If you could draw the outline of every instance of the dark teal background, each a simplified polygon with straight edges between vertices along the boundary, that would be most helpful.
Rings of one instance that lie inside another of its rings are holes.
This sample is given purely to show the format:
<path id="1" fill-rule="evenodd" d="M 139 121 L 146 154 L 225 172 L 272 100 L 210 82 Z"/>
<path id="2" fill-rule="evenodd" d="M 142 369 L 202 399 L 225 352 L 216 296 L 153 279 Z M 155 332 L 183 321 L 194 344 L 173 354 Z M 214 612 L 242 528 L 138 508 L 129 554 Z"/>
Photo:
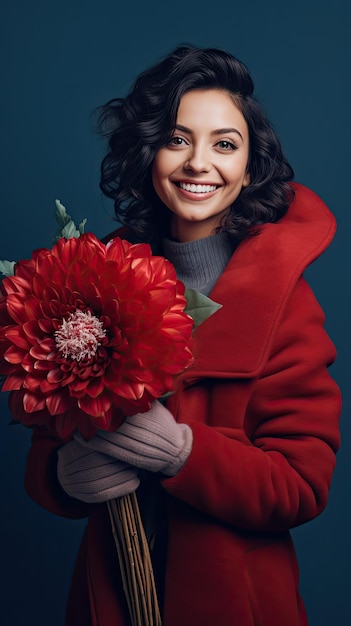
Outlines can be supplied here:
<path id="1" fill-rule="evenodd" d="M 50 246 L 55 232 L 54 201 L 57 196 L 77 221 L 87 216 L 89 229 L 101 236 L 113 229 L 111 205 L 98 191 L 99 169 L 103 146 L 94 132 L 91 116 L 95 107 L 118 95 L 124 95 L 136 75 L 179 43 L 187 42 L 202 46 L 224 47 L 245 62 L 254 77 L 257 93 L 277 131 L 298 180 L 315 190 L 333 210 L 338 222 L 338 235 L 329 250 L 312 266 L 307 275 L 325 311 L 327 328 L 338 349 L 338 360 L 331 370 L 343 390 L 342 444 L 327 510 L 316 520 L 293 531 L 301 569 L 301 587 L 312 626 L 346 625 L 351 623 L 350 529 L 351 525 L 351 428 L 349 419 L 351 398 L 350 335 L 350 245 L 351 223 L 349 190 L 350 174 L 350 42 L 351 28 L 350 0 L 297 0 L 293 3 L 253 0 L 242 2 L 219 0 L 207 4 L 197 0 L 133 2 L 78 0 L 45 1 L 3 0 L 0 17 L 1 77 L 0 153 L 1 167 L 0 259 L 27 258 L 36 247 Z M 31 501 L 23 490 L 24 465 L 30 441 L 30 432 L 22 426 L 10 426 L 6 394 L 0 394 L 1 574 L 0 623 L 4 626 L 62 626 L 68 586 L 84 522 L 71 521 L 50 515 Z"/>

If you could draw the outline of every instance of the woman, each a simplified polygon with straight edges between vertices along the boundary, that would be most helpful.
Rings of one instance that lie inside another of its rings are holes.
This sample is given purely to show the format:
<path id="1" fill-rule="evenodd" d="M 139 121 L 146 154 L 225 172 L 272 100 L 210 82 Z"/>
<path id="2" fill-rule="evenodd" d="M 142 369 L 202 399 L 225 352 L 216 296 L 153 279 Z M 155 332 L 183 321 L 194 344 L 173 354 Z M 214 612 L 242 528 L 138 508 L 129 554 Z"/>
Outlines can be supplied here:
<path id="1" fill-rule="evenodd" d="M 110 101 L 101 112 L 101 129 L 109 138 L 109 150 L 102 164 L 101 189 L 114 200 L 117 219 L 128 228 L 121 232 L 132 241 L 146 241 L 174 263 L 179 278 L 223 306 L 194 332 L 195 364 L 184 373 L 166 407 L 155 401 L 147 414 L 131 416 L 115 433 L 100 432 L 87 442 L 79 437 L 63 446 L 43 432 L 36 431 L 28 460 L 26 487 L 32 498 L 51 511 L 69 517 L 89 516 L 88 526 L 81 546 L 68 602 L 67 625 L 123 626 L 129 621 L 119 575 L 104 501 L 137 489 L 141 496 L 144 518 L 155 543 L 153 557 L 165 626 L 212 626 L 217 622 L 224 626 L 305 626 L 308 620 L 298 589 L 298 569 L 289 529 L 315 517 L 325 509 L 339 443 L 340 393 L 327 368 L 335 360 L 335 349 L 324 329 L 324 315 L 303 275 L 305 268 L 331 243 L 336 225 L 326 205 L 311 191 L 291 181 L 294 176 L 275 134 L 252 93 L 254 85 L 244 65 L 225 51 L 182 46 L 139 76 L 127 98 Z"/>

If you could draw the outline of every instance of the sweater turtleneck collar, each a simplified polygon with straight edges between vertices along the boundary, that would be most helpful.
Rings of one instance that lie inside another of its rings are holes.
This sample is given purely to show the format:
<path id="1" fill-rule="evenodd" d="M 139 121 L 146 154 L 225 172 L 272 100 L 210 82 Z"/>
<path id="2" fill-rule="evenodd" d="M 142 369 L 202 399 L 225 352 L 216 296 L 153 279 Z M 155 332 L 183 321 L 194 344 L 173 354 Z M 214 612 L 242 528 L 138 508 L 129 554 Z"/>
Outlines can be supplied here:
<path id="1" fill-rule="evenodd" d="M 227 233 L 223 232 L 201 239 L 184 243 L 166 239 L 163 240 L 163 255 L 174 265 L 178 278 L 184 283 L 186 287 L 197 290 L 205 295 L 209 294 L 226 266 L 232 255 L 236 245 Z"/>

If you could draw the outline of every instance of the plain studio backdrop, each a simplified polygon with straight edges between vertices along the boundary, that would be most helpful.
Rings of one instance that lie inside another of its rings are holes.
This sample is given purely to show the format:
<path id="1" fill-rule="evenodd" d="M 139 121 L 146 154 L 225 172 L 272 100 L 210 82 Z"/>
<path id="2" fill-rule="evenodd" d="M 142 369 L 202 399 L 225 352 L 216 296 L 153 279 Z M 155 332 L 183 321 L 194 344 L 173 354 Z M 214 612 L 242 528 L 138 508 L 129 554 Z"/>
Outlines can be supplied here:
<path id="1" fill-rule="evenodd" d="M 312 188 L 329 205 L 338 220 L 338 235 L 330 248 L 306 273 L 326 314 L 326 327 L 338 350 L 338 360 L 331 370 L 343 391 L 342 443 L 327 510 L 317 519 L 293 531 L 301 569 L 301 588 L 312 626 L 351 624 L 350 530 L 351 526 L 351 427 L 349 418 L 351 399 L 350 332 L 350 253 L 351 216 L 348 190 L 350 161 L 350 4 L 348 0 L 297 0 L 293 3 L 223 0 L 213 2 L 157 0 L 126 2 L 119 0 L 60 0 L 3 0 L 0 14 L 1 78 L 1 190 L 0 259 L 27 259 L 35 248 L 50 247 L 56 230 L 54 201 L 58 197 L 77 222 L 88 217 L 87 229 L 101 237 L 115 228 L 111 203 L 100 194 L 98 183 L 103 144 L 94 129 L 92 116 L 95 108 L 113 97 L 125 95 L 136 75 L 182 42 L 205 47 L 222 47 L 246 63 L 255 81 L 256 92 L 276 130 L 296 174 L 296 180 Z M 22 426 L 10 426 L 6 394 L 0 394 L 1 566 L 2 575 L 0 612 L 2 626 L 62 626 L 68 586 L 85 521 L 73 521 L 53 516 L 32 502 L 24 492 L 23 480 L 26 457 L 30 443 L 30 431 Z"/>

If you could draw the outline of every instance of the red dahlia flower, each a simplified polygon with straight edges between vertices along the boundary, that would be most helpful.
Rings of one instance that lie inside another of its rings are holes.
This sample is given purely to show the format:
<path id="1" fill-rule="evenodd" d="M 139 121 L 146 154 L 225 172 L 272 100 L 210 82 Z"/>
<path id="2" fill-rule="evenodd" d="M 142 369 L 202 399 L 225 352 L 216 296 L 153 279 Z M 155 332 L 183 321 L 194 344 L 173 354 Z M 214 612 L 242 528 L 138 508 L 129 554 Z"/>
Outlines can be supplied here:
<path id="1" fill-rule="evenodd" d="M 153 256 L 147 244 L 131 244 L 116 237 L 105 246 L 91 233 L 76 238 L 60 239 L 51 250 L 45 249 L 35 250 L 31 259 L 16 263 L 14 276 L 4 278 L 0 290 L 0 375 L 6 376 L 2 391 L 10 391 L 10 407 L 12 415 L 27 426 L 45 424 L 63 439 L 69 439 L 76 429 L 87 439 L 98 429 L 113 431 L 123 422 L 125 415 L 146 411 L 153 400 L 172 390 L 174 377 L 190 365 L 192 358 L 190 347 L 193 319 L 184 312 L 186 304 L 183 284 L 177 280 L 173 266 L 165 258 Z"/>

